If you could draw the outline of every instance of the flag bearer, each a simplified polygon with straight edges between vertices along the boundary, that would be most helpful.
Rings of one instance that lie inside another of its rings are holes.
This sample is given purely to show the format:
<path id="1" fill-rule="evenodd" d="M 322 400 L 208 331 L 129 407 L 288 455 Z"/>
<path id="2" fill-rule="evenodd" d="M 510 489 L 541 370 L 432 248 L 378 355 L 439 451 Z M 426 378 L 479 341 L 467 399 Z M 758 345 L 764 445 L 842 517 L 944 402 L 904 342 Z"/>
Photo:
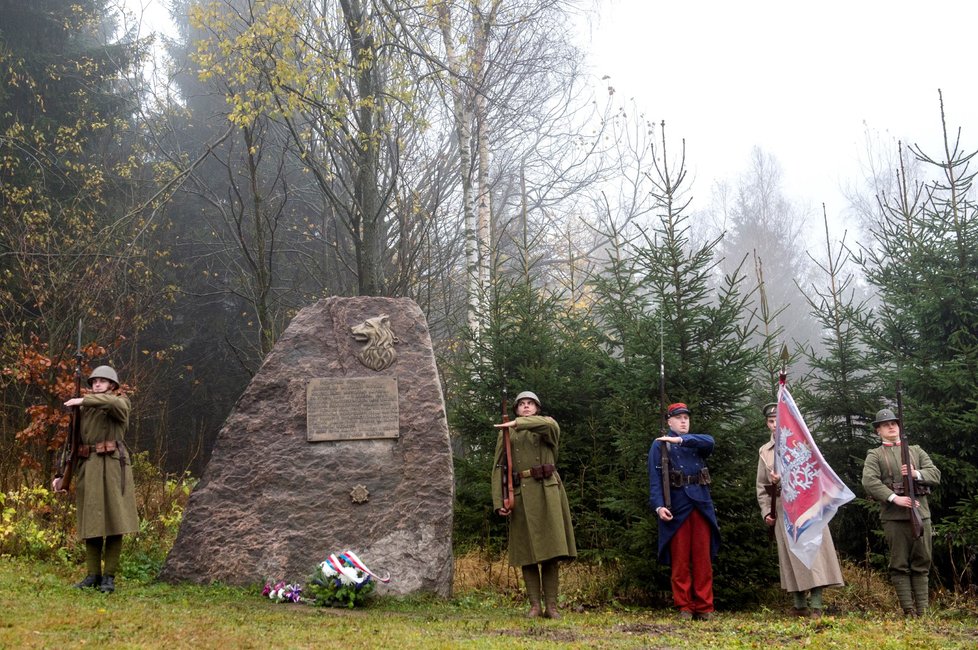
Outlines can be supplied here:
<path id="1" fill-rule="evenodd" d="M 776 520 L 784 516 L 780 509 L 780 477 L 775 470 L 775 439 L 777 403 L 769 403 L 762 408 L 771 437 L 769 441 L 759 448 L 756 482 L 757 499 L 765 525 L 772 527 L 778 550 L 780 581 L 781 587 L 793 595 L 792 613 L 797 616 L 819 618 L 823 610 L 822 591 L 825 586 L 840 586 L 844 584 L 840 565 L 828 526 L 823 530 L 821 543 L 810 570 L 789 548 L 784 527 Z"/>

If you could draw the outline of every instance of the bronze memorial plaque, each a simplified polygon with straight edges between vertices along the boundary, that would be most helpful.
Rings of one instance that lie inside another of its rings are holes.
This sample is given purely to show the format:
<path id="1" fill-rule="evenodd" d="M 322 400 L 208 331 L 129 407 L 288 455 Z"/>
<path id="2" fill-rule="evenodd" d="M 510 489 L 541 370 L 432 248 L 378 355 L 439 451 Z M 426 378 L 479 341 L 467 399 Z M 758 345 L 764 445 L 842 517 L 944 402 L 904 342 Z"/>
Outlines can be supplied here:
<path id="1" fill-rule="evenodd" d="M 396 377 L 361 377 L 357 378 L 313 378 L 307 386 L 307 442 L 394 438 L 399 438 L 398 388 Z"/>

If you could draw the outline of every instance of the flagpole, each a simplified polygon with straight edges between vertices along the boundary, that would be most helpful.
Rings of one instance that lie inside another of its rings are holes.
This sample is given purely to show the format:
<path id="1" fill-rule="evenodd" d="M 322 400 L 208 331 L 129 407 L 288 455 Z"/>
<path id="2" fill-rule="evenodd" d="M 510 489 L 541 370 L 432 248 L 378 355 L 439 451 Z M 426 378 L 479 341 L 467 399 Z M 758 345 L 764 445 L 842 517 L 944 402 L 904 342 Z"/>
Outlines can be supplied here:
<path id="1" fill-rule="evenodd" d="M 821 544 L 822 533 L 837 510 L 855 497 L 823 458 L 812 435 L 786 386 L 788 351 L 784 344 L 781 355 L 782 365 L 779 382 L 777 425 L 775 448 L 776 467 L 781 478 L 782 494 L 780 512 L 788 550 L 810 569 Z"/>
<path id="2" fill-rule="evenodd" d="M 783 344 L 780 355 L 781 363 L 781 367 L 779 375 L 779 389 L 786 384 L 787 370 L 787 366 L 790 356 L 788 352 L 787 345 Z"/>

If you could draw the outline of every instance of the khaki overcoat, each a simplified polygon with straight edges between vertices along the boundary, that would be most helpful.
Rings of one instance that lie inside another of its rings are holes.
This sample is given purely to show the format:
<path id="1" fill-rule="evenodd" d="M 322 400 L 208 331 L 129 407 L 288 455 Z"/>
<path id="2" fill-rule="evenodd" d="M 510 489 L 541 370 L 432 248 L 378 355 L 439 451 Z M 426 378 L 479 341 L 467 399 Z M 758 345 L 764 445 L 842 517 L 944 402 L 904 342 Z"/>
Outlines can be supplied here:
<path id="1" fill-rule="evenodd" d="M 558 472 L 554 471 L 550 477 L 545 479 L 523 478 L 514 490 L 515 504 L 509 519 L 509 561 L 512 566 L 524 566 L 549 560 L 574 558 L 577 554 L 576 545 L 567 495 Z M 516 428 L 511 430 L 511 445 L 514 470 L 518 472 L 540 465 L 556 464 L 560 431 L 557 422 L 550 417 L 534 415 L 516 418 Z M 492 492 L 494 511 L 503 507 L 502 468 L 505 458 L 502 432 L 497 441 L 492 479 Z"/>
<path id="2" fill-rule="evenodd" d="M 93 453 L 86 459 L 79 459 L 80 465 L 76 471 L 77 532 L 80 539 L 103 537 L 138 532 L 139 526 L 131 462 L 123 444 L 131 407 L 127 397 L 110 393 L 92 393 L 84 396 L 81 408 L 81 442 L 85 445 L 94 445 L 99 442 L 114 441 L 120 443 L 116 451 L 102 455 Z"/>
<path id="3" fill-rule="evenodd" d="M 901 520 L 910 521 L 910 509 L 893 504 L 888 499 L 894 494 L 893 485 L 902 483 L 902 459 L 901 446 L 897 444 L 881 446 L 868 451 L 862 474 L 862 485 L 868 495 L 880 504 L 881 521 Z M 911 445 L 908 450 L 912 466 L 919 471 L 921 476 L 917 483 L 934 488 L 940 485 L 941 473 L 925 451 L 919 445 Z M 922 520 L 930 520 L 929 502 L 926 495 L 916 495 L 919 506 L 918 511 Z"/>
<path id="4" fill-rule="evenodd" d="M 841 568 L 830 531 L 827 527 L 823 530 L 822 541 L 811 569 L 807 567 L 788 548 L 784 527 L 781 523 L 784 511 L 779 507 L 777 514 L 779 520 L 774 527 L 779 559 L 780 584 L 783 589 L 789 592 L 802 592 L 817 587 L 840 586 L 844 584 Z M 771 512 L 771 498 L 765 490 L 765 486 L 771 484 L 774 471 L 774 440 L 770 441 L 759 448 L 759 459 L 757 468 L 756 487 L 757 500 L 760 508 L 762 518 Z"/>

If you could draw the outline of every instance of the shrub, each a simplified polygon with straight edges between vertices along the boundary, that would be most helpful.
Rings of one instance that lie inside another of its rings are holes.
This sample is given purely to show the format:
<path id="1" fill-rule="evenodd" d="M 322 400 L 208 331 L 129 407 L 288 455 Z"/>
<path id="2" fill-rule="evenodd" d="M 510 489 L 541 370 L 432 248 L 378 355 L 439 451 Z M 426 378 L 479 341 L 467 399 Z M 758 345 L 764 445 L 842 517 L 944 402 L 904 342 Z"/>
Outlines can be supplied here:
<path id="1" fill-rule="evenodd" d="M 77 544 L 68 544 L 73 523 L 75 508 L 72 501 L 56 494 L 44 487 L 22 487 L 0 494 L 0 554 L 45 560 L 56 559 L 66 562 L 78 554 Z"/>

